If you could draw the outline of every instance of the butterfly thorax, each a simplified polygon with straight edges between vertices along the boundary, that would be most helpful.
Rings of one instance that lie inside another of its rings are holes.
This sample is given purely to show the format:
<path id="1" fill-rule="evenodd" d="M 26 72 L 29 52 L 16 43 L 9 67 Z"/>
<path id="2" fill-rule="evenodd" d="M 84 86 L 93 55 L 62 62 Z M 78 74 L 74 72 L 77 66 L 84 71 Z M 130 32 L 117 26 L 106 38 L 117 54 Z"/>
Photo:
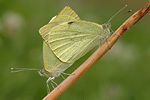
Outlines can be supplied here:
<path id="1" fill-rule="evenodd" d="M 61 73 L 60 71 L 53 71 L 51 72 L 47 71 L 43 68 L 43 69 L 39 71 L 41 72 L 39 72 L 41 76 L 52 77 L 59 77 Z"/>
<path id="2" fill-rule="evenodd" d="M 102 41 L 106 41 L 104 40 L 108 39 L 108 37 L 109 37 L 111 33 L 110 32 L 111 23 L 109 22 L 102 24 L 102 28 L 103 28 L 102 32 L 100 34 L 100 40 Z"/>

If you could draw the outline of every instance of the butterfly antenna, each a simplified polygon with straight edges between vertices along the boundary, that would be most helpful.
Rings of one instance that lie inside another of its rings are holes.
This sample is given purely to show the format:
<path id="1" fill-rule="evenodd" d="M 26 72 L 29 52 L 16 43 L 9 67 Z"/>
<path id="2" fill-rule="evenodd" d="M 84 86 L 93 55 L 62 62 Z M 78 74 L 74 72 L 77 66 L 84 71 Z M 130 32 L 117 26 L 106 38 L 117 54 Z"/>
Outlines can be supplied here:
<path id="1" fill-rule="evenodd" d="M 12 72 L 11 70 L 12 73 L 23 71 L 32 70 L 37 70 L 38 71 L 42 69 L 29 68 L 11 68 Z"/>
<path id="2" fill-rule="evenodd" d="M 109 22 L 119 13 L 128 6 L 126 4 L 124 7 L 119 10 L 116 14 L 111 17 L 108 21 Z M 131 10 L 127 11 L 130 12 L 131 12 Z"/>

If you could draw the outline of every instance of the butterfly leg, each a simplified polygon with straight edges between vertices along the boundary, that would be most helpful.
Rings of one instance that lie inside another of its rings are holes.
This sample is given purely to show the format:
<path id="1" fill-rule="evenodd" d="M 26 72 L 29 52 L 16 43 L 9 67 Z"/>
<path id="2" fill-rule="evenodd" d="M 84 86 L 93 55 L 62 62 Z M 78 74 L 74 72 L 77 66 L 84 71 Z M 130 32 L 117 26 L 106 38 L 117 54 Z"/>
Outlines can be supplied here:
<path id="1" fill-rule="evenodd" d="M 116 33 L 110 28 L 110 30 L 118 36 L 120 37 L 122 36 Z"/>
<path id="2" fill-rule="evenodd" d="M 115 34 L 119 37 L 123 36 L 116 33 Z"/>
<path id="3" fill-rule="evenodd" d="M 59 85 L 57 83 L 53 81 L 53 79 L 50 81 L 52 82 L 57 86 Z M 62 91 L 58 86 L 58 88 L 62 93 Z M 55 87 L 54 86 L 54 88 L 55 88 Z"/>
<path id="4" fill-rule="evenodd" d="M 101 39 L 100 41 L 100 36 L 99 39 L 99 45 L 98 43 L 99 47 L 99 49 L 102 44 Z M 100 48 L 99 50 L 99 56 L 100 54 Z"/>
<path id="5" fill-rule="evenodd" d="M 51 83 L 51 84 L 54 90 L 54 88 L 55 88 L 52 82 Z"/>
<path id="6" fill-rule="evenodd" d="M 110 28 L 111 32 L 111 33 L 115 33 L 118 37 L 120 37 L 122 36 L 116 33 Z M 108 42 L 106 38 L 107 43 L 111 50 L 111 48 L 112 48 Z"/>
<path id="7" fill-rule="evenodd" d="M 62 72 L 62 74 L 67 75 L 72 75 L 67 73 Z"/>
<path id="8" fill-rule="evenodd" d="M 61 74 L 60 74 L 63 79 L 65 79 L 65 77 Z"/>
<path id="9" fill-rule="evenodd" d="M 109 47 L 109 49 L 110 51 L 112 47 L 110 45 L 107 40 L 106 40 Z"/>
<path id="10" fill-rule="evenodd" d="M 51 77 L 50 76 L 46 82 L 47 88 L 47 93 L 51 93 L 50 92 L 49 84 L 48 84 L 50 80 L 51 82 Z"/>

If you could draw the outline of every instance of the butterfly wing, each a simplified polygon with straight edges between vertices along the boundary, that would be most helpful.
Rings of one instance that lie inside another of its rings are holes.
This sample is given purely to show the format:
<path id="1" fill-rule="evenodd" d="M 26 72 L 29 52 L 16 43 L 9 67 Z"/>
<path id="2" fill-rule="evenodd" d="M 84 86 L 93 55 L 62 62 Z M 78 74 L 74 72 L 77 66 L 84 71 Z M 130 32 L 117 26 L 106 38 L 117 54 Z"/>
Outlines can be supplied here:
<path id="1" fill-rule="evenodd" d="M 59 60 L 61 59 L 59 59 L 54 55 L 53 51 L 52 51 L 47 43 L 43 41 L 43 57 L 44 67 L 47 72 L 50 72 L 48 73 L 49 75 L 47 76 L 56 77 L 57 77 L 64 71 L 74 63 L 66 63 Z"/>
<path id="2" fill-rule="evenodd" d="M 80 20 L 80 19 L 76 13 L 68 6 L 67 6 L 58 14 L 59 15 L 55 17 L 52 21 L 53 22 L 62 22 L 71 21 Z"/>
<path id="3" fill-rule="evenodd" d="M 53 17 L 49 23 L 49 24 L 46 25 L 42 27 L 39 31 L 43 38 L 44 39 L 43 44 L 43 58 L 44 66 L 45 70 L 49 72 L 52 77 L 55 77 L 60 75 L 60 73 L 64 71 L 74 63 L 67 63 L 63 62 L 55 56 L 53 52 L 49 46 L 45 41 L 47 41 L 48 41 L 49 32 L 55 27 L 63 23 L 64 22 L 71 21 L 80 20 L 80 18 L 78 16 L 70 7 L 66 6 L 58 15 L 58 16 Z"/>
<path id="4" fill-rule="evenodd" d="M 93 23 L 85 21 L 74 21 L 70 22 L 65 22 L 57 26 L 50 31 L 48 39 L 48 44 L 54 53 L 61 61 L 66 62 L 73 62 L 77 60 L 85 54 L 99 43 L 99 33 L 103 32 L 102 31 L 102 26 L 95 23 Z"/>
<path id="5" fill-rule="evenodd" d="M 39 32 L 45 41 L 48 41 L 48 37 L 51 30 L 55 27 L 65 22 L 72 21 L 79 21 L 80 19 L 76 13 L 68 6 L 66 6 L 58 15 L 58 16 L 53 17 L 49 23 L 49 24 L 46 25 L 41 28 L 40 28 Z"/>

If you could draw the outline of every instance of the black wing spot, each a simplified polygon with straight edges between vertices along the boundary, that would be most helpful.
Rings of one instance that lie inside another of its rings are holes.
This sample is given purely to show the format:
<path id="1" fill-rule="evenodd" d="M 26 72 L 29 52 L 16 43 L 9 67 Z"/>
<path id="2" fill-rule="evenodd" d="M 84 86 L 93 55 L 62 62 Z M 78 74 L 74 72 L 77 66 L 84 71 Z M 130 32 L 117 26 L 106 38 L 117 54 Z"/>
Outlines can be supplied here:
<path id="1" fill-rule="evenodd" d="M 73 21 L 69 22 L 67 23 L 70 24 L 74 23 L 74 21 Z"/>

